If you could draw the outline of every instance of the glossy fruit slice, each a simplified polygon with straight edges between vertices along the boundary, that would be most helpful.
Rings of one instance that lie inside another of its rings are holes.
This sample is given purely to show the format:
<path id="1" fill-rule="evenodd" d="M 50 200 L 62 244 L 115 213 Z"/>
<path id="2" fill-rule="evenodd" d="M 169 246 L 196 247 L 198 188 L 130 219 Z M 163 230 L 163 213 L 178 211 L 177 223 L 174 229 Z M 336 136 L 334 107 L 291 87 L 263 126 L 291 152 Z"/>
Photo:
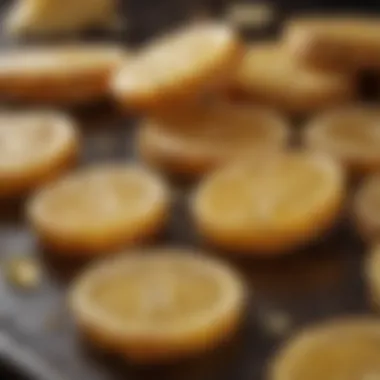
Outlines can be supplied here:
<path id="1" fill-rule="evenodd" d="M 229 251 L 244 252 L 248 254 L 279 254 L 297 248 L 320 235 L 333 225 L 340 212 L 345 191 L 342 171 L 341 167 L 328 157 L 307 152 L 292 152 L 280 154 L 260 156 L 220 169 L 205 179 L 196 192 L 192 204 L 195 221 L 201 234 L 211 243 Z"/>
<path id="2" fill-rule="evenodd" d="M 353 98 L 355 90 L 351 79 L 339 73 L 331 73 L 310 69 L 299 64 L 281 45 L 274 43 L 265 43 L 261 42 L 248 46 L 244 57 L 237 69 L 231 84 L 231 90 L 233 94 L 263 104 L 269 105 L 292 114 L 306 114 L 338 104 L 344 103 Z"/>
<path id="3" fill-rule="evenodd" d="M 380 363 L 378 359 L 380 354 L 380 321 L 374 317 L 360 316 L 335 320 L 307 329 L 287 343 L 275 357 L 270 366 L 269 380 L 318 380 L 322 379 L 329 380 L 343 379 L 347 380 L 366 379 L 377 379 L 380 375 Z"/>
<path id="4" fill-rule="evenodd" d="M 155 40 L 149 44 L 133 57 L 115 76 L 112 83 L 113 92 L 123 107 L 147 113 L 168 108 L 175 109 L 174 105 L 191 102 L 200 95 L 227 81 L 231 73 L 241 58 L 241 46 L 236 34 L 227 25 L 211 22 L 198 24 L 184 28 Z"/>
<path id="5" fill-rule="evenodd" d="M 156 233 L 163 227 L 167 217 L 169 198 L 168 191 L 161 179 L 154 174 L 138 167 L 118 164 L 109 164 L 80 170 L 44 188 L 31 199 L 28 209 L 29 220 L 43 244 L 53 251 L 69 255 L 86 256 L 109 253 L 147 238 Z"/>
<path id="6" fill-rule="evenodd" d="M 103 349 L 119 353 L 132 360 L 142 362 L 157 362 L 199 353 L 212 348 L 232 336 L 239 326 L 245 305 L 246 296 L 245 289 L 239 276 L 228 266 L 219 261 L 184 250 L 172 248 L 168 249 L 155 249 L 149 252 L 140 252 L 130 253 L 96 265 L 85 272 L 74 285 L 71 292 L 71 306 L 79 326 L 92 342 Z"/>
<path id="7" fill-rule="evenodd" d="M 268 109 L 257 107 L 242 107 L 223 102 L 219 103 L 185 117 L 161 120 L 153 119 L 145 120 L 140 128 L 138 136 L 138 148 L 141 156 L 147 163 L 168 173 L 193 177 L 201 175 L 222 164 L 242 156 L 279 150 L 285 147 L 289 139 L 288 123 L 280 116 Z"/>
<path id="8" fill-rule="evenodd" d="M 24 194 L 49 181 L 63 173 L 75 163 L 78 154 L 79 144 L 75 122 L 68 117 L 59 113 L 43 111 L 29 111 L 27 112 L 4 112 L 0 114 L 0 198 L 16 197 Z"/>
<path id="9" fill-rule="evenodd" d="M 304 131 L 304 142 L 309 148 L 323 152 L 337 158 L 354 176 L 375 172 L 380 169 L 380 111 L 373 107 L 367 106 L 352 106 L 332 110 L 324 113 L 314 118 L 306 127 Z"/>

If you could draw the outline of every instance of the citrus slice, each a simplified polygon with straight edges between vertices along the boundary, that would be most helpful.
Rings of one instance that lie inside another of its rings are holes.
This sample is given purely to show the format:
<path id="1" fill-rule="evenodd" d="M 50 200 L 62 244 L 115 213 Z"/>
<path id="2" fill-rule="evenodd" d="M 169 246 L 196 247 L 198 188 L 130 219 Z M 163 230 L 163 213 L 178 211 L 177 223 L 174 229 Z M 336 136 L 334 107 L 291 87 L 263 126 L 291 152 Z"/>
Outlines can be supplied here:
<path id="1" fill-rule="evenodd" d="M 380 43 L 377 37 L 380 32 L 380 22 L 378 18 L 370 17 L 346 16 L 335 17 L 321 16 L 306 16 L 291 19 L 285 27 L 284 34 L 284 42 L 290 52 L 300 61 L 308 65 L 325 69 L 333 69 L 337 70 L 344 69 L 351 71 L 356 69 L 373 68 L 378 69 L 380 66 Z"/>
<path id="2" fill-rule="evenodd" d="M 64 172 L 75 163 L 79 148 L 78 135 L 74 121 L 62 114 L 45 111 L 29 111 L 27 112 L 4 112 L 0 114 L 0 198 L 20 196 L 51 180 Z"/>
<path id="3" fill-rule="evenodd" d="M 355 106 L 353 107 L 346 107 L 333 110 L 316 117 L 309 123 L 304 132 L 304 140 L 306 145 L 315 150 L 321 151 L 334 157 L 339 160 L 350 172 L 356 176 L 378 171 L 380 168 L 380 111 L 374 108 L 367 106 Z"/>
<path id="4" fill-rule="evenodd" d="M 240 60 L 241 54 L 241 46 L 235 33 L 226 25 L 215 23 L 204 23 L 187 27 L 153 41 L 133 57 L 115 76 L 112 83 L 113 93 L 123 106 L 134 110 L 146 112 L 156 111 L 161 109 L 172 108 L 173 104 L 192 102 L 198 95 L 227 81 L 232 70 Z"/>
<path id="5" fill-rule="evenodd" d="M 20 50 L 16 49 L 3 54 L 0 58 L 0 86 L 1 96 L 7 100 L 43 102 L 47 100 L 73 102 L 94 100 L 106 96 L 108 92 L 110 74 L 124 61 L 126 54 L 122 49 L 116 46 L 100 45 L 72 45 L 52 48 L 37 47 Z"/>
<path id="6" fill-rule="evenodd" d="M 359 189 L 355 195 L 353 208 L 356 226 L 363 238 L 371 242 L 376 241 L 380 238 L 380 175 L 375 175 L 365 180 L 360 186 Z"/>
<path id="7" fill-rule="evenodd" d="M 341 379 L 350 380 L 361 379 L 365 380 L 378 379 L 380 375 L 380 363 L 378 359 L 380 354 L 380 323 L 378 319 L 373 317 L 360 316 L 331 321 L 306 330 L 294 338 L 283 347 L 271 363 L 268 380 L 318 380 L 322 379 L 331 380 Z"/>
<path id="8" fill-rule="evenodd" d="M 380 247 L 378 243 L 376 243 L 371 249 L 365 261 L 364 271 L 364 275 L 368 290 L 371 302 L 373 306 L 376 310 L 380 310 Z"/>
<path id="9" fill-rule="evenodd" d="M 55 252 L 60 252 L 64 254 L 75 254 L 79 257 L 105 253 L 133 244 L 156 233 L 163 227 L 168 211 L 168 191 L 161 179 L 154 174 L 139 167 L 123 165 L 109 164 L 80 170 L 44 188 L 31 199 L 28 209 L 28 215 L 32 225 L 43 244 Z"/>
<path id="10" fill-rule="evenodd" d="M 227 250 L 250 254 L 279 254 L 295 248 L 318 236 L 327 229 L 332 226 L 339 214 L 344 196 L 344 181 L 341 167 L 328 157 L 307 152 L 289 152 L 291 153 L 265 155 L 249 159 L 218 170 L 205 179 L 195 194 L 192 205 L 195 220 L 201 234 L 211 243 Z"/>
<path id="11" fill-rule="evenodd" d="M 80 329 L 96 345 L 108 351 L 112 350 L 123 355 L 130 360 L 141 362 L 160 362 L 199 353 L 216 346 L 232 336 L 239 326 L 245 305 L 245 288 L 239 276 L 228 266 L 216 260 L 179 249 L 157 249 L 150 252 L 138 252 L 117 257 L 110 261 L 98 264 L 85 272 L 74 285 L 71 292 L 71 306 Z"/>
<path id="12" fill-rule="evenodd" d="M 303 114 L 308 113 L 338 104 L 346 102 L 354 97 L 354 87 L 351 79 L 338 73 L 331 73 L 310 69 L 301 65 L 284 49 L 279 44 L 262 42 L 249 45 L 244 57 L 237 69 L 231 83 L 231 89 L 232 93 L 257 102 L 269 105 L 293 114 Z"/>
<path id="13" fill-rule="evenodd" d="M 171 174 L 178 174 L 190 176 L 199 176 L 225 162 L 245 154 L 253 154 L 258 152 L 278 150 L 284 147 L 289 139 L 288 123 L 274 112 L 258 107 L 245 107 L 228 104 L 223 102 L 212 106 L 200 112 L 179 119 L 169 120 L 157 120 L 152 119 L 144 121 L 138 133 L 138 146 L 140 154 L 145 161 L 151 165 Z"/>

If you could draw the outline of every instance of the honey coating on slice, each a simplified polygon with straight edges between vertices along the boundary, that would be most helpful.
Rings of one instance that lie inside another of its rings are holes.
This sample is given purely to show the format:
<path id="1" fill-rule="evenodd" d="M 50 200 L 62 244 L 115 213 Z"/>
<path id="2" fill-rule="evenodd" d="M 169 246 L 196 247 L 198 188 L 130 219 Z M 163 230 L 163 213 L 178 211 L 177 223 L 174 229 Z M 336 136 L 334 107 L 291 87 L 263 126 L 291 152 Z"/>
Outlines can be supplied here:
<path id="1" fill-rule="evenodd" d="M 31 199 L 28 208 L 28 217 L 33 228 L 43 244 L 53 252 L 76 257 L 86 257 L 98 254 L 106 254 L 147 239 L 161 231 L 167 219 L 169 203 L 169 196 L 167 187 L 157 175 L 139 167 L 117 164 L 108 164 L 80 170 L 44 188 Z"/>
<path id="2" fill-rule="evenodd" d="M 309 16 L 299 17 L 289 20 L 284 29 L 284 42 L 288 50 L 301 62 L 311 67 L 340 71 L 345 69 L 348 73 L 360 69 L 378 69 L 380 66 L 380 43 L 377 37 L 380 32 L 380 19 L 375 17 L 346 16 L 332 17 L 322 15 L 320 16 Z"/>
<path id="3" fill-rule="evenodd" d="M 304 131 L 304 142 L 309 148 L 323 152 L 332 156 L 339 160 L 352 175 L 359 176 L 376 172 L 380 169 L 380 113 L 376 108 L 368 106 L 353 106 L 332 110 L 315 117 L 306 127 Z"/>
<path id="4" fill-rule="evenodd" d="M 155 119 L 149 119 L 144 121 L 138 133 L 138 149 L 141 157 L 149 164 L 167 173 L 192 177 L 200 176 L 220 165 L 242 156 L 256 154 L 260 152 L 268 152 L 280 150 L 286 146 L 289 139 L 289 132 L 288 123 L 281 116 L 270 110 L 259 107 L 244 107 L 223 102 L 218 103 L 185 117 L 161 120 Z"/>
<path id="5" fill-rule="evenodd" d="M 288 253 L 314 239 L 333 226 L 340 213 L 345 192 L 343 171 L 337 163 L 328 157 L 307 152 L 292 152 L 260 156 L 243 161 L 221 169 L 205 178 L 195 193 L 192 204 L 192 211 L 200 234 L 210 243 L 228 251 L 248 254 L 269 256 L 284 253 Z"/>
<path id="6" fill-rule="evenodd" d="M 179 248 L 162 248 L 145 251 L 135 251 L 98 264 L 84 272 L 71 289 L 71 306 L 76 320 L 83 333 L 88 336 L 91 342 L 102 349 L 115 351 L 134 361 L 143 362 L 158 362 L 171 360 L 199 353 L 219 345 L 234 334 L 239 326 L 245 306 L 246 294 L 245 287 L 239 275 L 225 263 Z"/>
<path id="7" fill-rule="evenodd" d="M 173 109 L 180 105 L 194 102 L 198 97 L 225 84 L 229 78 L 232 71 L 240 60 L 242 53 L 240 43 L 236 34 L 228 25 L 210 22 L 205 22 L 183 28 L 154 40 L 138 52 L 114 77 L 111 85 L 115 97 L 122 107 L 140 112 L 155 114 L 163 109 Z"/>
<path id="8" fill-rule="evenodd" d="M 52 180 L 66 172 L 69 168 L 75 164 L 79 147 L 79 138 L 74 121 L 68 117 L 61 114 L 47 111 L 30 111 L 22 113 L 8 112 L 0 113 L 0 198 L 9 198 L 22 196 Z"/>
<path id="9" fill-rule="evenodd" d="M 244 57 L 237 69 L 231 83 L 231 93 L 262 104 L 270 105 L 290 114 L 303 115 L 350 101 L 355 95 L 355 88 L 352 80 L 346 76 L 338 73 L 331 73 L 307 68 L 299 65 L 292 55 L 278 43 L 270 42 L 260 42 L 248 46 Z"/>
<path id="10" fill-rule="evenodd" d="M 380 378 L 380 363 L 378 359 L 380 352 L 380 323 L 377 318 L 364 316 L 348 317 L 328 322 L 306 329 L 286 343 L 270 363 L 269 380 L 318 380 L 322 379 L 331 380 L 341 379 L 352 380 L 362 379 L 367 380 Z"/>
<path id="11" fill-rule="evenodd" d="M 109 91 L 109 80 L 111 75 L 125 60 L 127 55 L 121 47 L 107 45 L 69 45 L 69 46 L 49 48 L 39 47 L 30 48 L 22 50 L 16 49 L 3 54 L 0 58 L 0 83 L 1 97 L 6 100 L 36 102 L 46 102 L 49 98 L 52 102 L 56 99 L 58 103 L 63 101 L 68 102 L 87 101 L 101 98 L 107 95 Z"/>

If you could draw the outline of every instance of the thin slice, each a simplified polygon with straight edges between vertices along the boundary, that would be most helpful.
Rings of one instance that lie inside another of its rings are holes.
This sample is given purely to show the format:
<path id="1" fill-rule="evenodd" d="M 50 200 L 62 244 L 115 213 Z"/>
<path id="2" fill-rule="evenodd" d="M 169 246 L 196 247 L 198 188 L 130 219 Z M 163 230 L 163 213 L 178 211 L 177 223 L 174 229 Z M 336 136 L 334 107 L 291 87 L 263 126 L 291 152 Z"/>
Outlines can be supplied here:
<path id="1" fill-rule="evenodd" d="M 270 364 L 269 380 L 335 380 L 339 379 L 352 380 L 371 380 L 380 378 L 380 321 L 374 317 L 360 316 L 335 320 L 307 329 L 285 345 Z"/>
<path id="2" fill-rule="evenodd" d="M 0 198 L 16 197 L 23 195 L 62 174 L 75 163 L 79 148 L 79 140 L 75 122 L 68 117 L 59 113 L 44 111 L 30 111 L 26 112 L 4 112 L 0 114 Z"/>
<path id="3" fill-rule="evenodd" d="M 241 57 L 241 46 L 236 34 L 227 25 L 211 22 L 198 24 L 189 27 L 185 27 L 177 31 L 153 41 L 145 47 L 120 70 L 113 79 L 112 86 L 114 94 L 124 108 L 145 112 L 156 112 L 161 109 L 172 108 L 174 104 L 187 103 L 212 88 L 226 82 Z"/>
<path id="4" fill-rule="evenodd" d="M 257 107 L 242 107 L 223 102 L 219 103 L 186 117 L 162 120 L 152 119 L 144 121 L 139 131 L 138 144 L 140 154 L 147 163 L 168 173 L 193 177 L 201 175 L 222 164 L 243 155 L 248 155 L 279 150 L 285 147 L 289 138 L 288 123 L 280 116 L 268 109 Z"/>
<path id="5" fill-rule="evenodd" d="M 343 173 L 341 167 L 330 158 L 308 152 L 292 152 L 274 155 L 270 154 L 249 159 L 218 170 L 205 179 L 195 194 L 192 205 L 195 220 L 201 234 L 210 242 L 229 251 L 251 254 L 277 254 L 290 251 L 319 236 L 334 224 L 340 212 L 345 192 Z"/>
<path id="6" fill-rule="evenodd" d="M 264 104 L 272 106 L 292 114 L 306 114 L 349 101 L 355 96 L 354 82 L 348 77 L 338 73 L 331 73 L 310 69 L 299 64 L 289 52 L 277 43 L 269 42 L 261 42 L 248 46 L 246 53 L 231 82 L 231 91 L 233 95 L 249 99 Z"/>
<path id="7" fill-rule="evenodd" d="M 117 164 L 107 164 L 81 170 L 45 187 L 31 199 L 28 209 L 28 215 L 31 223 L 42 243 L 55 252 L 76 257 L 83 257 L 109 253 L 148 238 L 160 231 L 166 221 L 168 210 L 169 197 L 167 188 L 160 178 L 154 174 L 139 167 Z"/>
<path id="8" fill-rule="evenodd" d="M 380 111 L 374 107 L 361 105 L 340 108 L 329 111 L 315 117 L 306 127 L 304 131 L 304 142 L 309 148 L 323 152 L 332 156 L 339 160 L 345 167 L 350 172 L 355 176 L 362 176 L 362 175 L 379 171 L 380 167 Z"/>
<path id="9" fill-rule="evenodd" d="M 245 304 L 245 288 L 239 276 L 228 266 L 219 261 L 184 250 L 171 248 L 169 249 L 156 249 L 149 252 L 137 252 L 119 256 L 112 260 L 97 264 L 85 272 L 74 285 L 71 292 L 71 304 L 74 315 L 81 329 L 94 344 L 108 351 L 114 351 L 123 355 L 129 359 L 142 362 L 157 362 L 172 359 L 202 352 L 215 346 L 231 336 L 239 326 Z"/>

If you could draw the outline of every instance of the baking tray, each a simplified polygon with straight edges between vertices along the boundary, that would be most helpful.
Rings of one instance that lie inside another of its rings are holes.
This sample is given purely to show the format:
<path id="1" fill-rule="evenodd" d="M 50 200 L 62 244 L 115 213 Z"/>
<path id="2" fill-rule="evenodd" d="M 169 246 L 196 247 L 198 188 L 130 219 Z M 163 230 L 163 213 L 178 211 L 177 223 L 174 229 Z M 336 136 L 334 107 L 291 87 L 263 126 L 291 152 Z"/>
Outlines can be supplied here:
<path id="1" fill-rule="evenodd" d="M 23 380 L 139 380 L 157 379 L 180 380 L 259 380 L 264 379 L 265 367 L 278 346 L 284 340 L 303 326 L 335 316 L 369 312 L 361 274 L 361 262 L 365 249 L 355 234 L 348 218 L 343 219 L 333 232 L 302 251 L 289 256 L 274 260 L 237 259 L 230 256 L 224 257 L 244 274 L 251 290 L 247 317 L 241 330 L 234 340 L 213 352 L 171 365 L 147 367 L 135 367 L 115 358 L 94 351 L 81 341 L 77 333 L 66 303 L 66 292 L 68 284 L 78 268 L 66 263 L 54 262 L 40 248 L 24 222 L 22 203 L 0 204 L 0 260 L 5 261 L 14 257 L 32 256 L 41 263 L 43 269 L 42 284 L 36 289 L 18 289 L 8 282 L 4 271 L 0 272 L 0 380 L 8 379 L 5 370 L 22 375 Z M 135 157 L 133 145 L 136 127 L 136 120 L 122 116 L 109 105 L 104 104 L 80 110 L 70 110 L 79 121 L 83 132 L 83 150 L 80 165 L 96 162 L 113 161 L 133 161 Z M 127 43 L 137 43 L 158 32 L 185 20 L 189 12 L 196 18 L 201 8 L 191 11 L 193 4 L 170 6 L 173 2 L 163 2 L 160 6 L 146 0 L 140 0 L 134 11 L 135 22 L 127 31 L 112 37 Z M 203 248 L 198 240 L 187 211 L 187 196 L 192 186 L 172 182 L 175 195 L 171 222 L 158 243 Z M 221 4 L 216 2 L 212 5 L 214 13 Z M 95 39 L 105 36 L 85 37 Z"/>

